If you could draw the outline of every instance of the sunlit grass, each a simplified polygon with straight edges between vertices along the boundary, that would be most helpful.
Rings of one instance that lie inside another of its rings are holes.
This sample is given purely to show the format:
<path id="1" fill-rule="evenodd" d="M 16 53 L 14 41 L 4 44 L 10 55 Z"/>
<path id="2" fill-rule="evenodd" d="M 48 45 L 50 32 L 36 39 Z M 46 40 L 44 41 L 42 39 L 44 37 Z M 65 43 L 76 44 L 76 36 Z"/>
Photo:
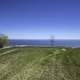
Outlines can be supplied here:
<path id="1" fill-rule="evenodd" d="M 80 72 L 80 49 L 78 48 L 67 48 L 61 47 L 49 48 L 45 47 L 47 48 L 33 47 L 26 47 L 20 48 L 16 47 L 18 48 L 14 48 L 2 49 L 0 50 L 0 54 L 2 54 L 7 51 L 14 49 L 18 49 L 17 50 L 8 54 L 0 56 L 0 80 L 80 80 L 80 76 L 79 78 Z"/>

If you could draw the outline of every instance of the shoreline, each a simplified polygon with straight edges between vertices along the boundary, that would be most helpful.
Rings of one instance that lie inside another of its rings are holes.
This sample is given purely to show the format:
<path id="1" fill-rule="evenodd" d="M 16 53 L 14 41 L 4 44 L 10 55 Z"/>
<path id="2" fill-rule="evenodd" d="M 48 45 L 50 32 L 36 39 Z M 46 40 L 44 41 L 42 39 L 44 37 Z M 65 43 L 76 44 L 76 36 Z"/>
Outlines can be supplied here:
<path id="1" fill-rule="evenodd" d="M 54 46 L 42 45 L 13 45 L 9 46 L 5 46 L 2 48 L 0 49 L 12 48 L 16 47 L 14 48 L 19 47 L 36 47 L 34 48 L 39 47 L 45 48 L 43 47 L 48 48 L 46 47 L 51 48 L 80 48 L 80 47 L 74 47 L 62 46 Z"/>

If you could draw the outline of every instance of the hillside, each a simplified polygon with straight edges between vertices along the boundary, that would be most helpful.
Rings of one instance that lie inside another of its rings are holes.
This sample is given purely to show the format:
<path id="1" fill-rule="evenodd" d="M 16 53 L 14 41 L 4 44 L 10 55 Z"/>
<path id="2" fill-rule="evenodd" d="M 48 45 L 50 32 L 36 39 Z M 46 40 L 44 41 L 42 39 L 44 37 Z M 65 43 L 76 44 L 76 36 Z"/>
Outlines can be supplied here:
<path id="1" fill-rule="evenodd" d="M 21 48 L 17 47 L 16 48 L 0 49 L 0 80 L 80 80 L 80 49 L 78 48 L 62 48 L 64 47 L 58 48 L 59 47 L 52 48 L 48 48 L 32 47 L 25 47 Z"/>

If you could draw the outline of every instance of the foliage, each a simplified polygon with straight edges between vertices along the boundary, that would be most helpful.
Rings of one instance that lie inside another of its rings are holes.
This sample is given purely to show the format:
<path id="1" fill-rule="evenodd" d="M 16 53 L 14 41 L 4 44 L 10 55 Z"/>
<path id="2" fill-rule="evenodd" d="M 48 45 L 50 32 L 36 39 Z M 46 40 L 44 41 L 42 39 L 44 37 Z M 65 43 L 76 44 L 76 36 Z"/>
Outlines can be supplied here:
<path id="1" fill-rule="evenodd" d="M 7 45 L 8 41 L 8 36 L 4 35 L 5 34 L 0 34 L 0 45 L 2 46 Z"/>

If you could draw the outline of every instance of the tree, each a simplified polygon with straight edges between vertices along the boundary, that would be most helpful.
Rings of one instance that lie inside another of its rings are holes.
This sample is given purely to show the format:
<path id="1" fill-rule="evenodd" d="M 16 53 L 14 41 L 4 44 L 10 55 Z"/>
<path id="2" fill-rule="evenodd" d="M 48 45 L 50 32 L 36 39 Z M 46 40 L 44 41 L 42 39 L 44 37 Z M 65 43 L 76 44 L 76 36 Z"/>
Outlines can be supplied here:
<path id="1" fill-rule="evenodd" d="M 8 37 L 6 35 L 2 34 L 0 34 L 0 48 L 1 48 L 7 45 L 8 41 Z"/>

